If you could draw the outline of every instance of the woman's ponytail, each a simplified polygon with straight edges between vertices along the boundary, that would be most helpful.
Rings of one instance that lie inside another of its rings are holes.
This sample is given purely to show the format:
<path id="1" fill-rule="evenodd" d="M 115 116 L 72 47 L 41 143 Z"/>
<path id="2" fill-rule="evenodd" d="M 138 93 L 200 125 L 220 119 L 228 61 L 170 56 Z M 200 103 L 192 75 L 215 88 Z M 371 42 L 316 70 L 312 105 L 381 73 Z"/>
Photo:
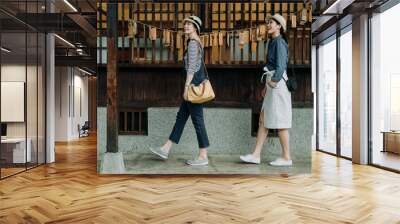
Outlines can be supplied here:
<path id="1" fill-rule="evenodd" d="M 285 32 L 284 31 L 284 30 L 281 26 L 280 31 L 280 33 L 282 37 L 286 42 L 287 44 L 288 42 L 288 40 Z"/>

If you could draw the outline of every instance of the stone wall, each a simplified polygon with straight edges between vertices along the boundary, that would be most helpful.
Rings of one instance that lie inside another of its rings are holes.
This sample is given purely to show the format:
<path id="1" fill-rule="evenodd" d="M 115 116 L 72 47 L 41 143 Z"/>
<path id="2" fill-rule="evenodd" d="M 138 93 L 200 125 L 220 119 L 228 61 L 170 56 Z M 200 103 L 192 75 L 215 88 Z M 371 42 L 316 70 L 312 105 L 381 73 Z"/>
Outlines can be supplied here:
<path id="1" fill-rule="evenodd" d="M 245 154 L 250 152 L 254 146 L 256 138 L 251 135 L 251 109 L 211 108 L 204 108 L 205 123 L 210 142 L 209 154 L 228 155 Z M 118 136 L 118 143 L 119 151 L 124 153 L 137 152 L 149 152 L 148 147 L 153 146 L 159 146 L 166 141 L 171 131 L 174 124 L 178 108 L 174 107 L 159 107 L 155 108 L 148 108 L 148 136 L 122 135 Z M 313 108 L 293 108 L 293 122 L 290 134 L 291 156 L 294 161 L 307 163 L 311 161 L 311 141 L 313 130 Z M 178 145 L 174 145 L 173 149 L 173 153 L 182 154 L 196 154 L 198 150 L 197 140 L 194 128 L 191 119 L 189 118 L 180 142 Z M 98 156 L 102 155 L 106 150 L 106 107 L 98 107 L 98 128 L 97 132 L 98 138 Z M 272 159 L 280 155 L 281 150 L 279 140 L 279 138 L 275 137 L 265 141 L 263 153 L 263 158 Z"/>

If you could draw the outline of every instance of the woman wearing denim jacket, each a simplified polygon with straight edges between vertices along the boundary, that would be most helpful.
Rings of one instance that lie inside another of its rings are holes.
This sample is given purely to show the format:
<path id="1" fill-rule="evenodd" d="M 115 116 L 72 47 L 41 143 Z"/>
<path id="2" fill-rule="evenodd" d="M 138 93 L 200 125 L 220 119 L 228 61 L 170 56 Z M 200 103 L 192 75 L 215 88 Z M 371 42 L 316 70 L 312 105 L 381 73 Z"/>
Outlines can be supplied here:
<path id="1" fill-rule="evenodd" d="M 190 114 L 197 136 L 199 149 L 200 149 L 198 157 L 192 160 L 185 162 L 189 165 L 208 165 L 207 149 L 209 146 L 209 142 L 204 122 L 203 109 L 203 104 L 195 104 L 188 101 L 188 90 L 191 85 L 198 85 L 206 79 L 204 63 L 203 62 L 203 47 L 200 40 L 199 35 L 202 22 L 197 16 L 190 16 L 184 19 L 184 32 L 189 38 L 187 44 L 187 48 L 184 55 L 184 68 L 186 76 L 186 79 L 183 96 L 183 101 L 177 114 L 176 121 L 169 138 L 163 146 L 154 148 L 150 148 L 151 152 L 164 159 L 167 159 L 171 148 L 174 143 L 178 144 L 187 121 Z"/>
<path id="2" fill-rule="evenodd" d="M 291 166 L 292 162 L 289 149 L 289 130 L 292 124 L 292 113 L 291 94 L 287 87 L 286 82 L 288 78 L 286 72 L 288 60 L 288 44 L 285 36 L 286 28 L 286 20 L 280 15 L 275 13 L 275 15 L 266 19 L 268 32 L 272 37 L 268 45 L 267 64 L 264 68 L 265 73 L 267 76 L 265 87 L 262 92 L 264 98 L 259 120 L 259 127 L 256 140 L 256 145 L 252 154 L 245 155 L 240 157 L 241 160 L 247 163 L 260 164 L 260 159 L 261 151 L 269 129 L 278 129 L 278 133 L 282 149 L 282 156 L 271 162 L 270 165 L 275 166 Z"/>

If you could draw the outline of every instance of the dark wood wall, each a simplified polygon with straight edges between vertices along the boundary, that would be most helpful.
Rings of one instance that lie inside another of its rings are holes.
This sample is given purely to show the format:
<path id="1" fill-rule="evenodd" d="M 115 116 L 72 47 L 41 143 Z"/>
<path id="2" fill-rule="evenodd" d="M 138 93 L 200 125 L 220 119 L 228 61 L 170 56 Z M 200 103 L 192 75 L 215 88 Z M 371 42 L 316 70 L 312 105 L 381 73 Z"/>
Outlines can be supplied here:
<path id="1" fill-rule="evenodd" d="M 125 67 L 120 67 L 118 78 L 118 99 L 119 108 L 145 108 L 159 106 L 178 106 L 182 100 L 182 93 L 185 80 L 185 77 L 180 66 L 173 66 L 161 68 L 157 67 L 152 68 L 144 66 L 131 68 Z M 243 65 L 232 67 L 231 66 L 221 67 L 222 66 L 208 68 L 210 79 L 215 90 L 216 94 L 216 99 L 212 102 L 207 104 L 208 107 L 231 107 L 260 109 L 262 99 L 260 94 L 263 86 L 260 82 L 262 71 L 262 67 L 248 66 Z M 311 90 L 311 69 L 308 67 L 299 67 L 287 70 L 290 75 L 294 71 L 299 87 L 292 95 L 294 107 L 312 107 L 313 98 Z M 98 106 L 106 106 L 106 100 L 105 96 L 106 90 L 106 73 L 105 68 L 99 68 L 98 79 L 98 89 L 99 93 L 98 102 Z"/>

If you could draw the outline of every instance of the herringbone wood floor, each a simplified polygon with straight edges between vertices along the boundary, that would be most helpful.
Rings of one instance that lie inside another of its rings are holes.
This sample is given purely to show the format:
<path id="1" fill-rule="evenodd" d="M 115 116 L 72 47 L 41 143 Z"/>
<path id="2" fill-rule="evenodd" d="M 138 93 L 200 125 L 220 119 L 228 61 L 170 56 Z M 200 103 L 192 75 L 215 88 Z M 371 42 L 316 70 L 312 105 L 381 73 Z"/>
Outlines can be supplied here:
<path id="1" fill-rule="evenodd" d="M 400 223 L 400 175 L 371 167 L 354 165 L 347 161 L 317 152 L 313 154 L 313 174 L 287 177 L 271 176 L 131 176 L 127 175 L 113 176 L 101 176 L 96 173 L 96 140 L 94 136 L 74 142 L 57 144 L 56 151 L 57 163 L 40 167 L 7 179 L 0 181 L 0 223 L 158 223 L 312 223 L 368 223 L 375 224 Z"/>

